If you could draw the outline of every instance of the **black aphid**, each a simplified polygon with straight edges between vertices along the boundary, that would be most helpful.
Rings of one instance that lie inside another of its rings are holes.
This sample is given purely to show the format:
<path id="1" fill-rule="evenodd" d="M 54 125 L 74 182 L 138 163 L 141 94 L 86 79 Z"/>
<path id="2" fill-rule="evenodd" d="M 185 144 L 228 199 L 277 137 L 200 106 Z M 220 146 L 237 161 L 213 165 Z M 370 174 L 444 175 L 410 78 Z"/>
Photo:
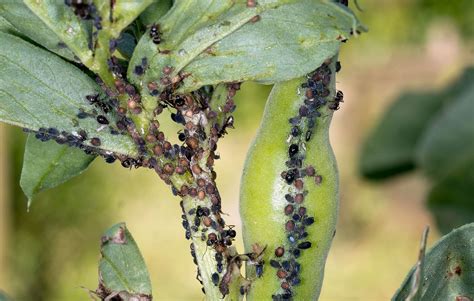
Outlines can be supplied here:
<path id="1" fill-rule="evenodd" d="M 108 119 L 104 116 L 102 115 L 98 115 L 96 119 L 99 124 L 103 124 L 105 125 L 109 124 L 109 123 Z"/>
<path id="2" fill-rule="evenodd" d="M 307 249 L 311 248 L 312 245 L 311 242 L 307 241 L 305 242 L 299 243 L 298 246 L 299 249 Z"/>

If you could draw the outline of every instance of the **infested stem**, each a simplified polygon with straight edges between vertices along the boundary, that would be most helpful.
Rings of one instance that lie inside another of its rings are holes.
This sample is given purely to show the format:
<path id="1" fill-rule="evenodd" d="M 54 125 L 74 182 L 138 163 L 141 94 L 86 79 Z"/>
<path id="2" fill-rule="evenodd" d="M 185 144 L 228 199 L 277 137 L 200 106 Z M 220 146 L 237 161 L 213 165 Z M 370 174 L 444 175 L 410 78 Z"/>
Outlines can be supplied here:
<path id="1" fill-rule="evenodd" d="M 192 254 L 198 268 L 198 277 L 202 283 L 204 292 L 207 300 L 222 300 L 224 295 L 220 292 L 219 287 L 214 284 L 212 280 L 212 276 L 216 271 L 216 267 L 217 263 L 215 257 L 216 253 L 212 247 L 207 245 L 206 240 L 201 240 L 201 233 L 193 231 L 191 235 L 191 249 L 193 250 Z M 183 199 L 182 208 L 187 220 L 192 222 L 194 216 L 187 213 L 198 206 L 205 206 L 210 207 L 210 203 L 209 199 L 204 202 L 194 198 L 187 197 Z"/>
<path id="2" fill-rule="evenodd" d="M 275 85 L 269 97 L 260 129 L 247 158 L 241 184 L 240 210 L 243 224 L 244 244 L 248 252 L 257 244 L 267 246 L 263 257 L 264 265 L 263 269 L 258 270 L 255 265 L 247 265 L 247 277 L 254 280 L 247 296 L 247 300 L 317 300 L 323 281 L 325 261 L 334 235 L 338 209 L 338 176 L 336 164 L 329 140 L 329 128 L 333 112 L 339 105 L 338 94 L 335 88 L 336 56 L 322 64 L 318 69 L 304 77 Z"/>

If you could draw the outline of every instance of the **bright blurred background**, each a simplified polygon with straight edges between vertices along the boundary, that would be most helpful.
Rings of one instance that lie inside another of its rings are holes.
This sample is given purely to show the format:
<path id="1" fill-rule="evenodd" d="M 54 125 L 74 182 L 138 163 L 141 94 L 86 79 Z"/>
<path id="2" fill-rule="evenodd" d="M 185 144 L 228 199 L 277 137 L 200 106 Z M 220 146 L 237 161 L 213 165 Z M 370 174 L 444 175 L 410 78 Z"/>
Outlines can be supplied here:
<path id="1" fill-rule="evenodd" d="M 445 1 L 433 0 L 358 0 L 364 11 L 357 14 L 371 30 L 343 46 L 341 57 L 342 69 L 338 77 L 338 88 L 344 92 L 345 101 L 334 117 L 331 133 L 331 138 L 338 162 L 341 180 L 341 207 L 337 233 L 327 264 L 325 282 L 320 300 L 389 300 L 416 260 L 421 233 L 426 224 L 431 226 L 429 245 L 440 237 L 424 201 L 428 187 L 419 171 L 379 183 L 368 183 L 360 178 L 357 171 L 359 152 L 365 137 L 389 104 L 403 91 L 410 89 L 438 89 L 457 76 L 465 65 L 474 63 L 474 2 L 470 0 Z M 119 221 L 125 221 L 142 251 L 152 278 L 155 300 L 203 300 L 189 251 L 189 244 L 181 227 L 179 201 L 151 170 L 126 170 L 117 163 L 111 166 L 97 159 L 85 173 L 63 185 L 39 195 L 31 207 L 30 213 L 26 212 L 26 199 L 19 186 L 19 181 L 25 138 L 21 130 L 0 124 L 0 287 L 19 301 L 89 300 L 87 289 L 96 289 L 99 239 L 105 229 Z M 238 202 L 240 175 L 247 150 L 257 129 L 270 87 L 246 83 L 238 96 L 235 118 L 236 128 L 218 145 L 221 157 L 216 166 L 224 211 L 228 214 L 226 222 L 240 229 Z"/>

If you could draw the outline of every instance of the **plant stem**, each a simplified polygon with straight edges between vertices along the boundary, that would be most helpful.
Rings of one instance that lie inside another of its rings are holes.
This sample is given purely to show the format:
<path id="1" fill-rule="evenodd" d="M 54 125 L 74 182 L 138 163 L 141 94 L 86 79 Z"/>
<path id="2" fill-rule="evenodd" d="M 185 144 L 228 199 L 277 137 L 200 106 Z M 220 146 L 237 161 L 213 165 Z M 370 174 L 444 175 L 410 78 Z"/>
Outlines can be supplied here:
<path id="1" fill-rule="evenodd" d="M 316 300 L 319 295 L 323 279 L 325 260 L 334 235 L 338 209 L 338 176 L 336 164 L 329 140 L 329 129 L 335 102 L 335 67 L 337 56 L 330 61 L 324 64 L 313 73 L 305 77 L 276 84 L 269 97 L 260 129 L 248 155 L 242 179 L 240 204 L 245 248 L 248 253 L 256 243 L 267 248 L 262 259 L 266 262 L 261 277 L 257 277 L 255 265 L 247 265 L 247 277 L 255 279 L 246 300 L 285 300 L 289 298 L 296 300 Z"/>

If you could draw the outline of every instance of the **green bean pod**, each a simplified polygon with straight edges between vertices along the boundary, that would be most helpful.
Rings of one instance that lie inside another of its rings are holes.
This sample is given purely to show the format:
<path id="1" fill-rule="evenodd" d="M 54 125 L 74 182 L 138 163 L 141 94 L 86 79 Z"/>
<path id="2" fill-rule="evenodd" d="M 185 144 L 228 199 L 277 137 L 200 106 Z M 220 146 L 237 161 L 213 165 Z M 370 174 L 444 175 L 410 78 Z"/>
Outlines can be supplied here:
<path id="1" fill-rule="evenodd" d="M 305 77 L 281 83 L 275 85 L 268 99 L 260 128 L 247 156 L 241 183 L 240 200 L 240 210 L 243 226 L 244 245 L 248 253 L 254 252 L 254 257 L 259 259 L 247 261 L 247 277 L 253 281 L 247 293 L 247 300 L 317 300 L 322 286 L 325 262 L 335 231 L 338 209 L 338 173 L 335 159 L 329 140 L 329 128 L 333 112 L 337 109 L 343 93 L 335 91 L 336 58 L 333 58 Z M 262 250 L 262 254 L 256 254 L 256 250 Z"/>

